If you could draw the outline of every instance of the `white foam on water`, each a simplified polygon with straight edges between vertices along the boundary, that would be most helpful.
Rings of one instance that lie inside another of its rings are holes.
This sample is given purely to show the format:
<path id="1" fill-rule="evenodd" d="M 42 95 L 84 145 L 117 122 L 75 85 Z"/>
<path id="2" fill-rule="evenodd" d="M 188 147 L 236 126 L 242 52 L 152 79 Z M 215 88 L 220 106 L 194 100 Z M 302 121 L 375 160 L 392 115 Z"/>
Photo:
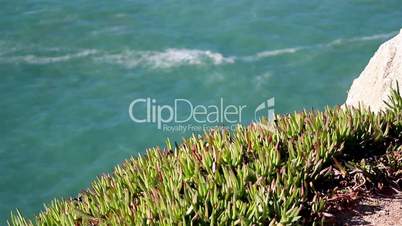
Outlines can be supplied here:
<path id="1" fill-rule="evenodd" d="M 242 57 L 237 57 L 243 61 L 250 62 L 257 61 L 264 58 L 281 56 L 282 55 L 294 54 L 302 50 L 322 48 L 325 48 L 339 45 L 348 44 L 355 42 L 369 41 L 376 40 L 385 40 L 391 38 L 399 32 L 392 32 L 388 33 L 375 34 L 368 36 L 355 37 L 346 39 L 342 38 L 339 38 L 327 43 L 317 44 L 309 46 L 302 46 L 280 49 L 263 51 L 259 52 L 254 55 Z"/>
<path id="2" fill-rule="evenodd" d="M 398 33 L 396 32 L 392 32 L 388 33 L 384 33 L 367 36 L 365 36 L 354 38 L 352 38 L 351 41 L 365 41 L 378 40 L 382 40 L 390 38 L 396 35 Z"/>
<path id="3" fill-rule="evenodd" d="M 378 40 L 385 40 L 390 38 L 396 35 L 399 32 L 391 32 L 389 33 L 383 33 L 366 36 L 355 37 L 349 38 L 340 38 L 323 45 L 318 45 L 321 46 L 325 46 L 330 47 L 345 44 L 356 42 L 360 42 Z"/>
<path id="4" fill-rule="evenodd" d="M 63 62 L 68 61 L 74 59 L 81 58 L 96 54 L 98 51 L 96 50 L 91 49 L 87 50 L 83 50 L 76 53 L 68 54 L 60 56 L 49 57 L 47 56 L 28 55 L 19 56 L 1 57 L 0 60 L 1 62 L 12 63 L 21 63 L 30 64 L 41 65 L 53 63 Z"/>
<path id="5" fill-rule="evenodd" d="M 122 65 L 128 68 L 133 68 L 141 66 L 145 66 L 153 68 L 168 68 L 186 65 L 197 65 L 212 64 L 217 65 L 230 63 L 228 64 L 235 63 L 235 59 L 231 57 L 224 57 L 221 53 L 213 52 L 208 50 L 186 49 L 177 49 L 171 48 L 164 51 L 140 51 L 126 50 L 121 53 L 113 54 L 105 54 L 95 59 L 98 61 Z"/>
<path id="6" fill-rule="evenodd" d="M 92 49 L 80 50 L 74 53 L 70 53 L 58 56 L 45 56 L 32 54 L 16 56 L 6 56 L 22 48 L 6 48 L 8 45 L 0 40 L 0 63 L 15 63 L 36 64 L 41 65 L 68 61 L 80 58 L 88 57 L 96 62 L 115 64 L 128 68 L 145 67 L 153 69 L 163 69 L 189 65 L 213 65 L 232 64 L 237 61 L 250 62 L 255 62 L 267 58 L 293 54 L 303 50 L 325 48 L 341 45 L 353 44 L 355 42 L 362 42 L 376 40 L 385 40 L 391 38 L 399 32 L 391 32 L 389 33 L 383 33 L 366 36 L 347 38 L 339 38 L 329 42 L 307 46 L 299 46 L 288 48 L 260 51 L 253 55 L 245 56 L 225 56 L 221 53 L 208 50 L 171 48 L 161 51 L 147 51 L 127 50 L 115 53 Z M 63 53 L 67 52 L 61 48 L 45 48 L 40 50 L 47 52 Z"/>
<path id="7" fill-rule="evenodd" d="M 260 52 L 256 54 L 256 57 L 259 58 L 271 57 L 278 56 L 286 54 L 291 54 L 295 53 L 300 50 L 304 48 L 302 47 L 297 47 L 293 48 L 289 48 L 273 50 L 265 51 Z"/>
<path id="8" fill-rule="evenodd" d="M 293 54 L 297 52 L 306 48 L 307 47 L 294 47 L 292 48 L 288 48 L 272 50 L 267 50 L 256 53 L 257 54 L 241 57 L 232 57 L 235 59 L 239 59 L 246 62 L 252 62 L 260 60 L 264 58 L 276 57 L 279 56 L 284 55 Z"/>
<path id="9" fill-rule="evenodd" d="M 8 43 L 5 41 L 0 40 L 0 56 L 6 55 L 7 54 L 12 53 L 22 48 L 20 48 L 16 46 L 12 46 Z"/>

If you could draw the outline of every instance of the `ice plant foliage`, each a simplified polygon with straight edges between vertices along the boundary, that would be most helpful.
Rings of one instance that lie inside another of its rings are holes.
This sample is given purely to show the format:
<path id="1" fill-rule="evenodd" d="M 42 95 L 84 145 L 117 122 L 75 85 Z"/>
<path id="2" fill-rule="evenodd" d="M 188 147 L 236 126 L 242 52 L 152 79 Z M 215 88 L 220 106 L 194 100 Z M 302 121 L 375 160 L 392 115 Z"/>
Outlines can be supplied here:
<path id="1" fill-rule="evenodd" d="M 55 200 L 33 219 L 25 219 L 17 210 L 11 217 L 9 225 L 262 225 L 292 225 L 325 223 L 330 214 L 326 212 L 329 201 L 328 197 L 332 189 L 338 186 L 337 182 L 352 176 L 353 189 L 379 182 L 397 186 L 401 179 L 396 172 L 402 168 L 401 159 L 397 154 L 402 141 L 402 99 L 398 90 L 393 90 L 388 102 L 388 110 L 375 114 L 364 108 L 337 107 L 327 108 L 323 111 L 302 112 L 276 117 L 275 122 L 262 121 L 248 126 L 240 126 L 233 132 L 222 130 L 210 131 L 201 136 L 193 136 L 178 144 L 167 141 L 165 148 L 152 148 L 140 157 L 130 159 L 116 167 L 112 175 L 104 175 L 95 180 L 89 189 L 79 194 L 77 198 L 66 200 Z M 377 161 L 364 161 L 381 155 L 383 167 L 376 167 Z"/>

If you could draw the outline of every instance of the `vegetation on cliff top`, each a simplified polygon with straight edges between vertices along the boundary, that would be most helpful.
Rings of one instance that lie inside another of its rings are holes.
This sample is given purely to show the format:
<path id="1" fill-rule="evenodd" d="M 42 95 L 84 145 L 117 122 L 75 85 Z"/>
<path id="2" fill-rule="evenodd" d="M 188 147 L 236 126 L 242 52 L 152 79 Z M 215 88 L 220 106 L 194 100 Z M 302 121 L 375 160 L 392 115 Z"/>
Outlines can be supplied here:
<path id="1" fill-rule="evenodd" d="M 331 212 L 334 207 L 348 201 L 347 194 L 388 187 L 400 188 L 402 179 L 402 99 L 398 90 L 393 90 L 386 111 L 376 114 L 362 108 L 328 108 L 323 111 L 302 112 L 277 117 L 273 124 L 265 121 L 245 127 L 241 126 L 234 132 L 222 130 L 211 131 L 201 136 L 194 136 L 185 140 L 179 145 L 173 145 L 168 141 L 165 148 L 155 148 L 148 150 L 147 154 L 137 158 L 133 158 L 115 168 L 113 175 L 104 175 L 97 179 L 88 190 L 82 192 L 74 199 L 54 201 L 32 220 L 25 219 L 18 211 L 11 216 L 9 225 L 200 225 L 305 224 L 319 224 L 331 221 Z"/>

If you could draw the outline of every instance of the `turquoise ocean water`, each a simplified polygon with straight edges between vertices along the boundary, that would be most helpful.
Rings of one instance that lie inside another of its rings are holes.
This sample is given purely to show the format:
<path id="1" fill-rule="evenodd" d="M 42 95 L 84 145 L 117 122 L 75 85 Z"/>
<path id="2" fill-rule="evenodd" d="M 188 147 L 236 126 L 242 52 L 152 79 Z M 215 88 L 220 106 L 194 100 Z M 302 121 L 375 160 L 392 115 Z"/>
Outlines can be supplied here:
<path id="1" fill-rule="evenodd" d="M 128 110 L 130 102 L 137 98 L 151 97 L 163 104 L 169 104 L 176 98 L 185 98 L 196 104 L 216 104 L 222 97 L 229 104 L 256 106 L 270 97 L 275 97 L 275 112 L 284 113 L 307 109 L 321 109 L 327 105 L 343 104 L 353 79 L 359 74 L 379 45 L 397 33 L 402 26 L 402 2 L 398 0 L 341 0 L 337 1 L 323 0 L 298 1 L 294 0 L 218 1 L 83 1 L 17 1 L 1 1 L 0 17 L 0 221 L 4 222 L 12 210 L 19 208 L 25 215 L 32 216 L 52 199 L 73 196 L 89 185 L 91 181 L 128 157 L 143 153 L 147 147 L 162 145 L 168 136 L 177 141 L 190 133 L 174 133 L 156 129 L 155 124 L 136 124 L 129 119 Z M 245 114 L 243 124 L 253 120 L 252 111 Z"/>

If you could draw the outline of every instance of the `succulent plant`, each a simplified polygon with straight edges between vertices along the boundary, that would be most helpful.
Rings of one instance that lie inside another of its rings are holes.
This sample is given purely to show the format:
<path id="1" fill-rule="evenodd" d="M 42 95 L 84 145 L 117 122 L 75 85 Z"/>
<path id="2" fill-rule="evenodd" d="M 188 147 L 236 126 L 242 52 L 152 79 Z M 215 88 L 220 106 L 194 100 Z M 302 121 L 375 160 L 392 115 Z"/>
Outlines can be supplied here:
<path id="1" fill-rule="evenodd" d="M 376 114 L 365 108 L 337 107 L 327 108 L 323 111 L 301 112 L 276 117 L 274 124 L 265 120 L 246 126 L 239 125 L 235 131 L 215 130 L 186 139 L 179 145 L 174 145 L 168 140 L 165 148 L 150 148 L 145 155 L 130 159 L 115 168 L 113 175 L 103 175 L 93 182 L 89 189 L 79 194 L 77 198 L 66 200 L 55 200 L 33 219 L 26 219 L 17 211 L 10 216 L 9 225 L 263 225 L 282 225 L 323 224 L 330 215 L 327 211 L 335 194 L 339 194 L 340 183 L 348 178 L 349 188 L 357 190 L 363 186 L 368 188 L 378 183 L 388 183 L 396 187 L 402 180 L 401 166 L 402 122 L 402 98 L 397 88 L 392 93 L 388 102 L 388 109 Z"/>

